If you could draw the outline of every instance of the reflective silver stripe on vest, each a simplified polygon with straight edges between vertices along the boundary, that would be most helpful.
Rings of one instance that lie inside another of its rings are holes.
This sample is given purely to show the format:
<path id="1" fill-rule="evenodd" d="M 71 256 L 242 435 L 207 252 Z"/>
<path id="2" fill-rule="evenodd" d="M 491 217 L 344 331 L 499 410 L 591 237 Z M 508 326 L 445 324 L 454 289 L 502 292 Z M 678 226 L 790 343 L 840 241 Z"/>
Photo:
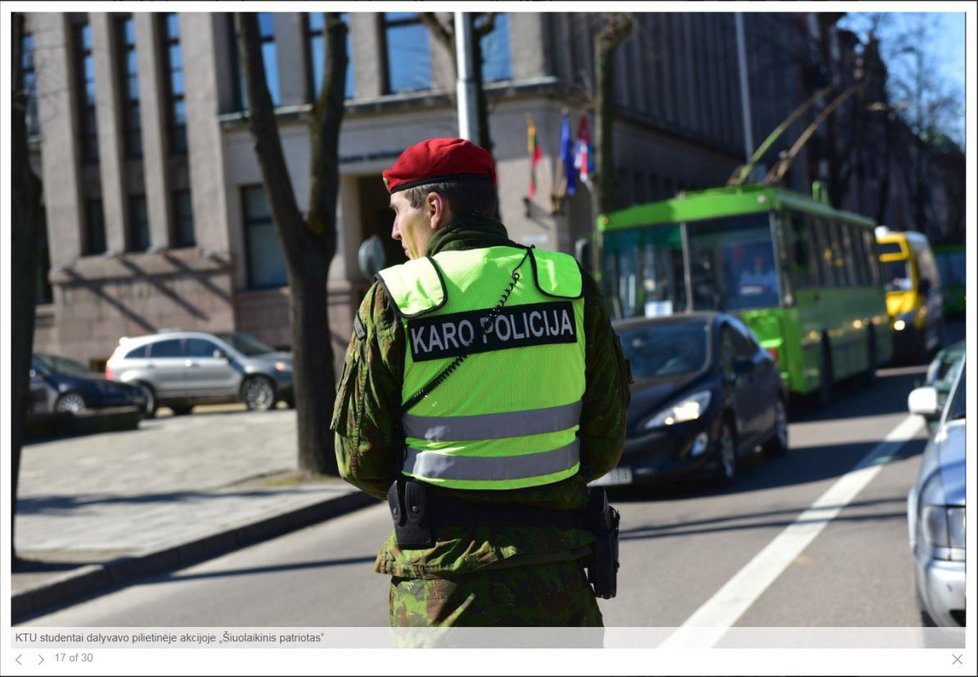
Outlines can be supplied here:
<path id="1" fill-rule="evenodd" d="M 557 432 L 571 428 L 579 423 L 582 401 L 577 401 L 570 404 L 547 408 L 516 412 L 453 417 L 429 417 L 406 414 L 402 417 L 403 430 L 406 436 L 431 441 L 469 441 L 495 439 Z"/>
<path id="2" fill-rule="evenodd" d="M 576 440 L 570 444 L 552 451 L 520 456 L 486 457 L 475 457 L 445 454 L 408 448 L 403 470 L 415 476 L 437 479 L 454 480 L 480 480 L 484 481 L 520 479 L 551 474 L 572 468 L 579 460 L 580 441 Z"/>

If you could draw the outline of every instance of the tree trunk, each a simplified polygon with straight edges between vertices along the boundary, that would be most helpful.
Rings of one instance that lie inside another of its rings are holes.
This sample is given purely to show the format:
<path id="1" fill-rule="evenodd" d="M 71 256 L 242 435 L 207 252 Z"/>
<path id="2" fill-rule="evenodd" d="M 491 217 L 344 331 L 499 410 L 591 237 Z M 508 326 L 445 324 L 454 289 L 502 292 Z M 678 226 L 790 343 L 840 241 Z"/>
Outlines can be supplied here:
<path id="1" fill-rule="evenodd" d="M 11 427 L 11 562 L 16 561 L 15 526 L 19 473 L 25 423 L 29 399 L 29 375 L 33 344 L 36 302 L 36 267 L 38 236 L 37 232 L 41 206 L 41 184 L 31 169 L 27 133 L 27 92 L 22 89 L 22 37 L 25 31 L 25 14 L 15 13 L 11 16 L 12 80 L 15 89 L 12 97 L 11 138 L 11 318 L 17 328 L 11 332 L 11 401 L 10 405 Z"/>
<path id="2" fill-rule="evenodd" d="M 305 221 L 298 206 L 283 153 L 274 110 L 266 81 L 256 14 L 239 12 L 235 17 L 238 34 L 238 47 L 245 76 L 249 105 L 249 123 L 273 218 L 287 264 L 290 293 L 290 316 L 292 336 L 294 398 L 297 412 L 298 466 L 304 473 L 337 474 L 334 440 L 329 428 L 335 396 L 336 383 L 328 315 L 328 269 L 336 250 L 336 206 L 338 191 L 338 153 L 339 133 L 344 107 L 346 63 L 346 27 L 334 13 L 326 13 L 326 46 L 324 84 L 311 121 L 312 175 L 309 215 Z"/>
<path id="3" fill-rule="evenodd" d="M 595 136 L 595 159 L 596 175 L 593 180 L 593 190 L 592 201 L 594 216 L 614 210 L 618 206 L 613 137 L 614 109 L 614 63 L 616 48 L 630 35 L 633 25 L 633 17 L 629 14 L 610 14 L 605 26 L 595 37 L 596 79 L 596 99 L 595 104 L 597 121 Z"/>

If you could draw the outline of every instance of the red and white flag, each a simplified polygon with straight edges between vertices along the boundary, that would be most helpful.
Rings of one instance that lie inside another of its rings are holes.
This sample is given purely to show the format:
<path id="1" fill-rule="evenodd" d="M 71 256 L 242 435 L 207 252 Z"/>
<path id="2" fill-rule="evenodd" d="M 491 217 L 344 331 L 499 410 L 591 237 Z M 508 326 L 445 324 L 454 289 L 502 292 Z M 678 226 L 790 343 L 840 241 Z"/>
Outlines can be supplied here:
<path id="1" fill-rule="evenodd" d="M 578 169 L 581 180 L 584 184 L 590 187 L 591 183 L 591 175 L 593 168 L 593 163 L 592 150 L 587 117 L 587 113 L 582 113 L 579 120 L 579 124 L 577 132 L 577 148 L 575 156 L 574 166 Z"/>

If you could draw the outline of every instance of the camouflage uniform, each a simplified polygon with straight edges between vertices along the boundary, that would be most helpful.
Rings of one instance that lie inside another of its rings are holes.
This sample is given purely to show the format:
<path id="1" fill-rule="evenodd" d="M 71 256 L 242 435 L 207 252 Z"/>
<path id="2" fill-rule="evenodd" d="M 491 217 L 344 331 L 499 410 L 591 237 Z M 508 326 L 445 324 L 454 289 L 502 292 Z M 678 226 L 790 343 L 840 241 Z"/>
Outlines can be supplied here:
<path id="1" fill-rule="evenodd" d="M 510 526 L 438 526 L 433 548 L 400 550 L 392 533 L 378 554 L 374 570 L 391 576 L 391 625 L 483 626 L 488 625 L 601 625 L 601 615 L 580 563 L 588 554 L 594 537 L 587 530 Z M 406 335 L 380 285 L 375 282 L 362 301 L 344 365 L 331 426 L 336 433 L 338 463 L 342 477 L 382 501 L 390 485 L 400 474 L 403 440 L 399 431 L 401 392 L 406 346 Z M 586 385 L 580 422 L 581 472 L 558 483 L 518 490 L 484 491 L 438 489 L 445 493 L 489 504 L 502 502 L 556 509 L 581 509 L 587 501 L 586 483 L 610 471 L 618 462 L 624 442 L 629 375 L 618 341 L 611 327 L 607 307 L 592 277 L 584 275 L 586 358 Z M 472 218 L 454 222 L 433 235 L 426 254 L 503 245 L 513 246 L 501 222 Z"/>

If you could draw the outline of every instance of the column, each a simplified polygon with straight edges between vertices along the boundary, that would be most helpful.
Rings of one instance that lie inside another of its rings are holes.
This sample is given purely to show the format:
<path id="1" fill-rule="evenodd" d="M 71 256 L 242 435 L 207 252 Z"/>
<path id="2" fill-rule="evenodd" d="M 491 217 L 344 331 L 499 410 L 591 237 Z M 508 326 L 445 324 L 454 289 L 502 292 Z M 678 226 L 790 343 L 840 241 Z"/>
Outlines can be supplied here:
<path id="1" fill-rule="evenodd" d="M 89 13 L 92 36 L 92 50 L 95 69 L 96 109 L 98 131 L 99 161 L 107 250 L 120 253 L 126 250 L 126 224 L 127 220 L 125 188 L 122 175 L 123 155 L 120 131 L 122 122 L 120 118 L 118 54 L 113 47 L 115 45 L 113 20 L 108 13 Z"/>
<path id="2" fill-rule="evenodd" d="M 196 241 L 200 249 L 226 254 L 230 250 L 224 173 L 223 140 L 219 119 L 215 31 L 223 28 L 219 16 L 209 13 L 180 13 L 181 46 L 185 65 L 193 65 L 184 69 L 190 184 L 192 188 L 193 214 Z"/>
<path id="3" fill-rule="evenodd" d="M 37 95 L 42 133 L 42 178 L 45 188 L 45 204 L 52 268 L 71 265 L 81 256 L 83 207 L 80 196 L 79 175 L 79 153 L 76 142 L 78 122 L 76 100 L 77 95 L 72 66 L 70 26 L 64 13 L 35 13 L 30 17 L 35 43 L 35 68 L 37 76 Z"/>
<path id="4" fill-rule="evenodd" d="M 513 12 L 508 14 L 510 38 L 511 55 L 514 81 L 541 77 L 548 75 L 546 61 L 546 52 L 553 47 L 546 42 L 544 35 L 543 14 L 535 12 Z"/>
<path id="5" fill-rule="evenodd" d="M 353 65 L 353 75 L 356 81 L 355 90 L 358 98 L 374 98 L 384 94 L 384 84 L 386 79 L 385 68 L 384 40 L 381 13 L 368 12 L 350 12 L 349 16 Z"/>
<path id="6" fill-rule="evenodd" d="M 307 103 L 308 75 L 305 55 L 307 51 L 305 30 L 304 13 L 292 12 L 276 12 L 274 16 L 274 30 L 281 101 L 281 106 L 295 106 Z"/>

